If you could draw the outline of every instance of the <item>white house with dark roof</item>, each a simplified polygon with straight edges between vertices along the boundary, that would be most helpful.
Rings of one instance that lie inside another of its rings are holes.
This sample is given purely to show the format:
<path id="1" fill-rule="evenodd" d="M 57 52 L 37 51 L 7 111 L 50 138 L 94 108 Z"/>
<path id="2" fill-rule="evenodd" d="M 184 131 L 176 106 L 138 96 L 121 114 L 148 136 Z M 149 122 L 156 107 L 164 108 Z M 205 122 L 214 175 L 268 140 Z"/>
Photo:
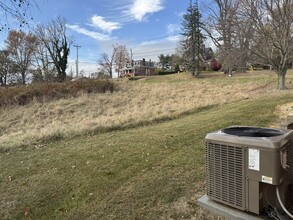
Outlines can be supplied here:
<path id="1" fill-rule="evenodd" d="M 126 63 L 126 65 L 121 69 L 120 70 L 120 75 L 121 77 L 130 76 L 134 76 L 151 75 L 155 75 L 155 70 L 154 63 L 150 60 L 151 61 L 147 61 L 144 59 L 140 60 L 138 60 Z"/>

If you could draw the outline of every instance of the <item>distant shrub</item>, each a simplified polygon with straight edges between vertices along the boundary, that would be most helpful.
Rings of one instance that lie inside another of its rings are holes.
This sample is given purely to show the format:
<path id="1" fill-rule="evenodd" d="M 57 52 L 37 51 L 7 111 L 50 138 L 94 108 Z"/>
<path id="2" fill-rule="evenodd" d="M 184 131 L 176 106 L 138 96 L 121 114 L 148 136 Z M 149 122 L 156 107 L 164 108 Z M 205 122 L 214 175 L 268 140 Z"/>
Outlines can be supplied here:
<path id="1" fill-rule="evenodd" d="M 218 60 L 214 59 L 211 61 L 211 69 L 214 71 L 219 71 L 220 70 L 222 66 L 220 62 Z"/>
<path id="2" fill-rule="evenodd" d="M 97 93 L 114 92 L 114 83 L 109 80 L 83 80 L 81 81 L 73 81 L 62 83 L 39 83 L 28 85 L 23 86 L 5 87 L 0 87 L 0 107 L 14 105 L 25 105 L 34 100 L 38 102 L 45 102 L 59 99 L 64 98 L 75 97 L 83 93 Z"/>

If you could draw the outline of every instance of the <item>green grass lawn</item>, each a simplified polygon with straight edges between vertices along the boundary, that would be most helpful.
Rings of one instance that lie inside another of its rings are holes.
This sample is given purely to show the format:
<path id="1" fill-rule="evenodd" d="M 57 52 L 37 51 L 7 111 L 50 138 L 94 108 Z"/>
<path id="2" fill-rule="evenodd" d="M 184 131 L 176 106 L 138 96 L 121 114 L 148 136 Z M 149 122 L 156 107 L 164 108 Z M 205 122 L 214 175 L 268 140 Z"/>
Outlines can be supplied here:
<path id="1" fill-rule="evenodd" d="M 276 106 L 292 101 L 293 95 L 286 93 L 281 93 L 272 97 L 268 96 L 239 101 L 223 105 L 218 105 L 204 108 L 172 120 L 140 127 L 103 133 L 82 136 L 42 145 L 35 145 L 14 149 L 0 153 L 0 219 L 155 219 L 208 219 L 212 218 L 209 213 L 203 212 L 196 203 L 196 199 L 205 193 L 204 188 L 204 139 L 206 134 L 214 130 L 233 125 L 244 125 L 267 126 L 277 120 L 275 113 Z"/>

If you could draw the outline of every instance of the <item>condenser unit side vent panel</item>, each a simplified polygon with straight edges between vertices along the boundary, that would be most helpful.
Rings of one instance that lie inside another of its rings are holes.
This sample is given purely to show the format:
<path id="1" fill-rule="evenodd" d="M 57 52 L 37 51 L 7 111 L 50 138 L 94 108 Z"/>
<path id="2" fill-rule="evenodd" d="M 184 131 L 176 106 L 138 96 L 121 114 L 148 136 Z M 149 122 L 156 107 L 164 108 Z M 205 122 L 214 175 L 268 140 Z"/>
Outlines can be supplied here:
<path id="1" fill-rule="evenodd" d="M 220 202 L 225 204 L 242 210 L 246 210 L 245 203 L 245 188 L 244 163 L 245 153 L 243 147 L 233 146 L 224 145 L 216 143 L 206 142 L 206 179 L 207 195 L 213 199 Z"/>
<path id="2" fill-rule="evenodd" d="M 291 143 L 286 147 L 287 149 L 287 162 L 288 168 L 286 170 L 286 178 L 285 178 L 287 182 L 293 183 L 293 142 L 289 142 Z"/>

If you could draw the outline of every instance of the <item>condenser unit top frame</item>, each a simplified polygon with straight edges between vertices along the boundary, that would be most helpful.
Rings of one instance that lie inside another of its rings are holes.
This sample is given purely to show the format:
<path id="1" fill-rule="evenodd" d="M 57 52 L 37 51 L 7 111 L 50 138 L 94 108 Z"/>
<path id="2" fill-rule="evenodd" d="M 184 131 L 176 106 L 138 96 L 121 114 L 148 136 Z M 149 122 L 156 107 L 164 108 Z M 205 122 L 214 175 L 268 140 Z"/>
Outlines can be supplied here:
<path id="1" fill-rule="evenodd" d="M 211 141 L 214 142 L 226 144 L 231 144 L 234 146 L 239 146 L 254 147 L 261 150 L 270 151 L 278 151 L 287 143 L 291 140 L 293 139 L 293 130 L 284 130 L 276 129 L 276 131 L 280 131 L 280 134 L 275 136 L 269 137 L 259 137 L 239 136 L 225 133 L 224 130 L 226 129 L 222 129 L 217 131 L 209 133 L 206 135 L 205 140 L 207 142 Z M 230 128 L 239 128 L 242 126 L 233 126 L 231 127 L 227 127 Z M 254 127 L 250 127 L 246 126 L 246 128 L 256 128 Z M 261 129 L 266 129 L 264 128 L 258 128 Z"/>

